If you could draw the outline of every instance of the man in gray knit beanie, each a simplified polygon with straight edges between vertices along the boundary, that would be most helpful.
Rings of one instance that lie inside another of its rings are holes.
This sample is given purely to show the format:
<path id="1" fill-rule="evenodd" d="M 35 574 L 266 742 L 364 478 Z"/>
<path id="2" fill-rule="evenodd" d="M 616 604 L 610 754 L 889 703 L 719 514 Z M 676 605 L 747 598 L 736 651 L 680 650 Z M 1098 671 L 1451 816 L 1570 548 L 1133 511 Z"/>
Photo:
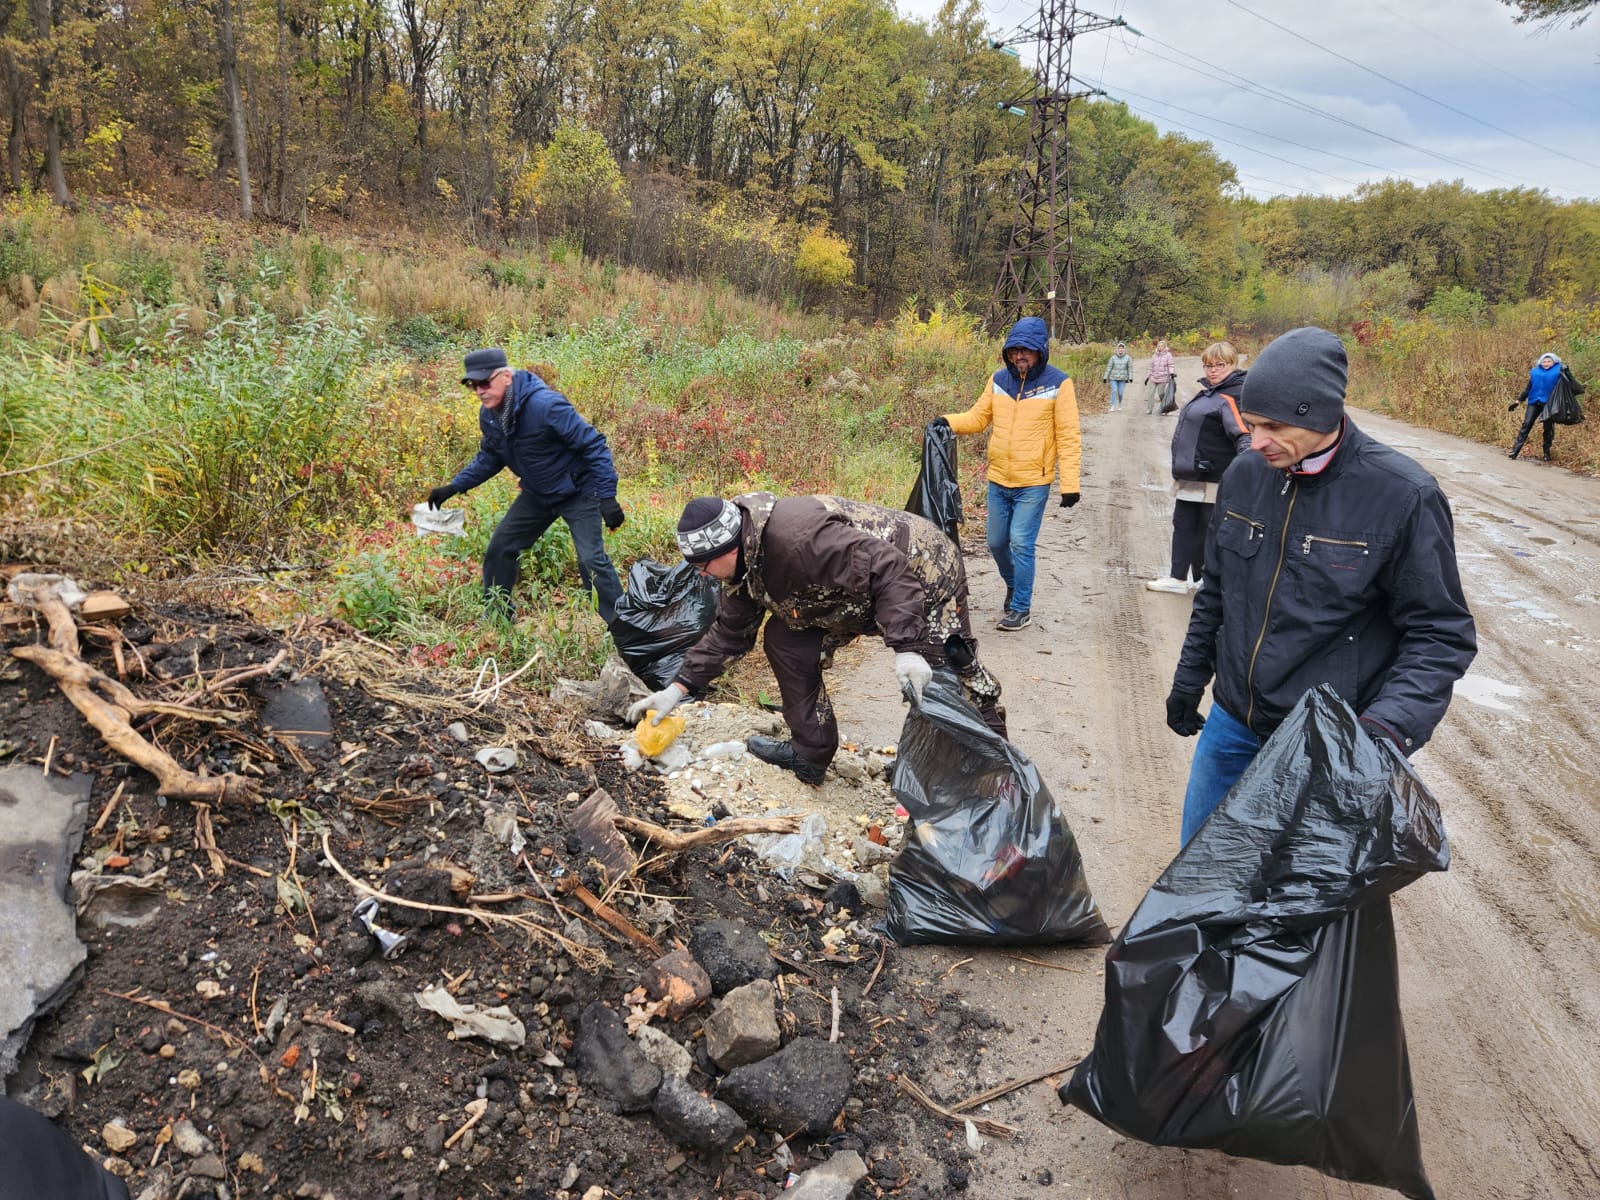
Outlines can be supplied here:
<path id="1" fill-rule="evenodd" d="M 1309 689 L 1328 683 L 1353 707 L 1367 733 L 1409 756 L 1427 741 L 1448 707 L 1453 683 L 1463 676 L 1476 652 L 1475 627 L 1460 587 L 1449 504 L 1435 480 L 1412 460 L 1361 432 L 1344 411 L 1348 364 L 1342 341 L 1326 329 L 1300 328 L 1278 337 L 1261 352 L 1243 384 L 1240 408 L 1254 452 L 1240 454 L 1223 474 L 1206 539 L 1204 575 L 1167 703 L 1167 725 L 1182 737 L 1199 733 L 1183 807 L 1181 840 L 1187 843 L 1249 765 L 1262 744 Z M 1207 717 L 1198 712 L 1207 685 L 1214 701 Z"/>

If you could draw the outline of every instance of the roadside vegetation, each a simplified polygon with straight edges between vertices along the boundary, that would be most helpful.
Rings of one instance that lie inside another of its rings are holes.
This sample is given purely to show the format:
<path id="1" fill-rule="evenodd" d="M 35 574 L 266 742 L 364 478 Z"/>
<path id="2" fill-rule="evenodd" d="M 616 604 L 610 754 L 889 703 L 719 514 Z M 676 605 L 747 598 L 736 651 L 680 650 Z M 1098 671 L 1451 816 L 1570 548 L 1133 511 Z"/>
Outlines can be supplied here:
<path id="1" fill-rule="evenodd" d="M 620 467 L 627 523 L 607 540 L 619 568 L 644 555 L 674 561 L 673 521 L 684 500 L 699 493 L 832 492 L 902 506 L 918 469 L 921 426 L 934 415 L 968 405 L 996 363 L 996 343 L 964 301 L 907 302 L 887 319 L 869 324 L 762 300 L 724 283 L 675 282 L 582 255 L 572 243 L 496 253 L 450 241 L 323 237 L 120 205 L 65 212 L 38 196 L 15 196 L 0 206 L 0 481 L 14 517 L 69 518 L 92 530 L 96 570 L 115 577 L 184 581 L 278 619 L 331 612 L 430 666 L 474 668 L 490 654 L 545 681 L 597 665 L 607 649 L 602 623 L 579 602 L 572 550 L 559 523 L 528 558 L 516 625 L 485 624 L 479 601 L 479 557 L 515 486 L 506 474 L 453 503 L 468 508 L 467 535 L 457 539 L 415 537 L 408 509 L 467 460 L 477 446 L 476 403 L 456 382 L 462 352 L 495 343 L 557 384 L 607 436 Z M 1393 270 L 1346 280 L 1306 271 L 1275 294 L 1284 307 L 1273 324 L 1166 331 L 1181 355 L 1227 335 L 1253 352 L 1279 328 L 1313 321 L 1344 332 L 1351 352 L 1355 403 L 1493 444 L 1508 443 L 1520 414 L 1505 413 L 1537 353 L 1553 348 L 1584 382 L 1600 381 L 1600 308 L 1535 299 L 1493 306 L 1466 289 L 1443 290 L 1413 312 Z M 1104 409 L 1102 370 L 1109 342 L 1055 349 L 1088 412 Z M 1600 425 L 1592 421 L 1557 438 L 1558 464 L 1600 474 Z M 960 464 L 973 501 L 982 495 L 982 444 L 965 441 Z M 1147 334 L 1127 337 L 1135 355 L 1150 352 Z"/>

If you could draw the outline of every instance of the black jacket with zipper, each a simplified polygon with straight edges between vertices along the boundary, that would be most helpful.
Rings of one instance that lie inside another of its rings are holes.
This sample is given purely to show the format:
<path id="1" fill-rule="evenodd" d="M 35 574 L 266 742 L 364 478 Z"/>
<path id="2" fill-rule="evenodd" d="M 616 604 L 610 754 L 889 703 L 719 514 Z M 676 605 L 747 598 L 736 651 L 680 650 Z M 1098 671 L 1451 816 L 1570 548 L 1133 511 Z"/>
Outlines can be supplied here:
<path id="1" fill-rule="evenodd" d="M 1342 440 L 1329 463 L 1318 475 L 1301 475 L 1273 468 L 1258 454 L 1241 454 L 1226 471 L 1207 533 L 1204 585 L 1197 594 L 1173 687 L 1197 695 L 1215 675 L 1214 701 L 1261 736 L 1270 735 L 1308 688 L 1327 682 L 1357 711 L 1395 732 L 1408 754 L 1425 744 L 1448 707 L 1453 683 L 1465 673 L 1476 652 L 1475 626 L 1461 591 L 1450 508 L 1435 480 L 1410 459 L 1365 435 L 1347 419 Z"/>

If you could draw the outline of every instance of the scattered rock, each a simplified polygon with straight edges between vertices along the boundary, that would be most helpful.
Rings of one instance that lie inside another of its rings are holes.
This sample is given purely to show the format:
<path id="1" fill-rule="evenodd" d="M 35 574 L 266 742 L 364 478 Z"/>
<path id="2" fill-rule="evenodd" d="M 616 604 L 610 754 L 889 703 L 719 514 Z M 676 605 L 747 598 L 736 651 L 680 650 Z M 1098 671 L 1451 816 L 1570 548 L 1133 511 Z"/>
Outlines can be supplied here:
<path id="1" fill-rule="evenodd" d="M 719 918 L 696 927 L 690 941 L 690 951 L 709 977 L 713 991 L 719 995 L 759 979 L 774 979 L 778 973 L 778 966 L 773 960 L 767 944 L 760 936 L 741 922 Z"/>
<path id="2" fill-rule="evenodd" d="M 125 1152 L 138 1142 L 138 1135 L 126 1126 L 122 1119 L 118 1118 L 106 1124 L 101 1131 L 101 1137 L 106 1147 L 114 1153 L 120 1154 Z"/>
<path id="3" fill-rule="evenodd" d="M 805 1172 L 786 1194 L 786 1200 L 848 1200 L 857 1183 L 868 1176 L 867 1168 L 859 1153 L 853 1150 L 847 1150 L 836 1154 L 826 1162 Z"/>
<path id="4" fill-rule="evenodd" d="M 623 1113 L 647 1109 L 662 1082 L 662 1071 L 650 1061 L 628 1036 L 622 1018 L 606 1005 L 596 1002 L 588 1005 L 583 1012 L 574 1048 L 580 1082 L 614 1100 Z"/>
<path id="5" fill-rule="evenodd" d="M 788 1135 L 800 1130 L 817 1137 L 827 1132 L 848 1097 L 853 1078 L 848 1054 L 842 1045 L 813 1037 L 800 1038 L 764 1060 L 734 1069 L 720 1083 L 717 1094 L 748 1120 Z"/>
<path id="6" fill-rule="evenodd" d="M 776 989 L 769 980 L 760 979 L 728 992 L 716 1011 L 704 1023 L 705 1044 L 708 1056 L 724 1071 L 758 1061 L 774 1053 L 781 1045 L 781 1035 L 776 1018 Z"/>
<path id="7" fill-rule="evenodd" d="M 743 1139 L 748 1131 L 745 1121 L 727 1104 L 700 1094 L 684 1080 L 675 1076 L 666 1076 L 656 1094 L 653 1111 L 664 1131 L 678 1143 L 709 1153 L 726 1151 Z"/>
<path id="8" fill-rule="evenodd" d="M 665 1001 L 665 1012 L 669 1019 L 678 1020 L 704 1002 L 712 995 L 712 983 L 707 973 L 687 950 L 679 949 L 664 956 L 651 965 L 645 976 L 645 985 L 651 998 Z"/>
<path id="9" fill-rule="evenodd" d="M 661 1070 L 665 1077 L 687 1078 L 693 1066 L 693 1059 L 689 1051 L 669 1035 L 649 1025 L 644 1025 L 634 1034 L 634 1040 L 647 1059 Z"/>
<path id="10" fill-rule="evenodd" d="M 177 1122 L 173 1127 L 172 1144 L 175 1149 L 190 1158 L 196 1158 L 214 1151 L 215 1147 L 189 1120 L 185 1119 Z"/>

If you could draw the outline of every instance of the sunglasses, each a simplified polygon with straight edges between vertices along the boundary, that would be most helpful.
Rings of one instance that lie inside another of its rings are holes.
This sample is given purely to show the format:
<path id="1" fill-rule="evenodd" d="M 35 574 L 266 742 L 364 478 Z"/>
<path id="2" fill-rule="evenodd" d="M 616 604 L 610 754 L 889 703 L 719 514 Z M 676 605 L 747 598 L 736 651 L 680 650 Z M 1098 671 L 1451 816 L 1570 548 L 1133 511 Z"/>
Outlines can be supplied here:
<path id="1" fill-rule="evenodd" d="M 484 380 L 473 380 L 465 381 L 465 386 L 470 390 L 480 393 L 488 389 L 492 383 L 492 378 Z"/>

